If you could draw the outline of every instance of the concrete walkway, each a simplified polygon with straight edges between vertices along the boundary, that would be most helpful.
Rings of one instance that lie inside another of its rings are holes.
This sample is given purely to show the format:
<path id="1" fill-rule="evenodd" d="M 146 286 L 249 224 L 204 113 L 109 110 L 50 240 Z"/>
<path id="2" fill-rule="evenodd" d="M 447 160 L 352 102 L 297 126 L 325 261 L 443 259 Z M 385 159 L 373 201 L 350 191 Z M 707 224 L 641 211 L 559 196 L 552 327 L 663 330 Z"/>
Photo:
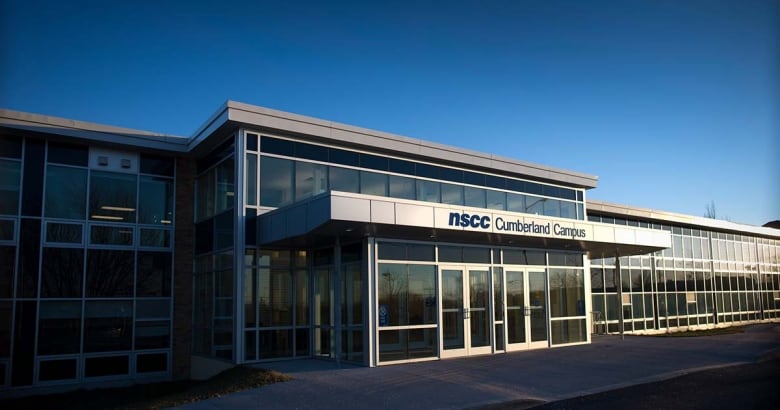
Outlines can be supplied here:
<path id="1" fill-rule="evenodd" d="M 338 368 L 333 363 L 314 360 L 271 363 L 263 366 L 290 374 L 294 380 L 187 405 L 181 408 L 192 410 L 249 408 L 276 409 L 349 409 L 355 408 L 378 409 L 465 409 L 512 401 L 531 400 L 552 401 L 664 379 L 702 369 L 751 362 L 780 346 L 780 324 L 763 324 L 749 327 L 745 333 L 702 337 L 668 337 L 628 336 L 622 341 L 619 336 L 594 336 L 593 343 L 586 345 L 373 368 L 354 367 Z"/>

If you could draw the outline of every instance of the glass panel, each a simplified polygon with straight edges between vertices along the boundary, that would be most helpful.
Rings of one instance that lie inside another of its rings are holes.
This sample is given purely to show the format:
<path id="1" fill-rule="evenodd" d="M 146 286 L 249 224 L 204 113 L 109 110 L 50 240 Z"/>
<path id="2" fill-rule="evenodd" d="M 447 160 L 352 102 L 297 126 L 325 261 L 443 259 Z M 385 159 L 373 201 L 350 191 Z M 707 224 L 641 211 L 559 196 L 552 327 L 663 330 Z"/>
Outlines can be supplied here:
<path id="1" fill-rule="evenodd" d="M 171 254 L 167 252 L 148 252 L 138 251 L 138 271 L 136 281 L 136 296 L 141 297 L 167 297 L 171 295 L 171 279 L 172 273 Z"/>
<path id="2" fill-rule="evenodd" d="M 159 229 L 150 229 L 140 228 L 140 246 L 145 247 L 153 247 L 170 248 L 170 243 L 171 231 L 167 230 Z"/>
<path id="3" fill-rule="evenodd" d="M 443 269 L 442 274 L 442 325 L 443 349 L 459 349 L 465 347 L 464 319 L 463 280 L 463 272 L 460 270 L 451 270 Z"/>
<path id="4" fill-rule="evenodd" d="M 46 242 L 71 243 L 82 243 L 82 225 L 78 224 L 69 224 L 48 222 L 46 226 Z"/>
<path id="5" fill-rule="evenodd" d="M 352 169 L 348 169 L 336 167 L 330 167 L 329 176 L 329 186 L 332 191 L 338 191 L 356 193 L 360 192 L 359 178 L 359 171 Z"/>
<path id="6" fill-rule="evenodd" d="M 444 201 L 443 185 L 449 185 L 447 184 L 442 184 L 438 182 L 425 180 L 416 180 L 416 200 L 437 203 Z M 461 199 L 457 201 L 462 202 L 462 193 L 460 194 Z M 449 193 L 453 194 L 457 196 L 457 193 Z"/>
<path id="7" fill-rule="evenodd" d="M 441 203 L 445 204 L 460 205 L 464 204 L 464 186 L 443 183 L 441 185 Z"/>
<path id="8" fill-rule="evenodd" d="M 577 218 L 575 203 L 566 201 L 560 201 L 560 216 L 564 218 L 568 218 L 575 219 Z"/>
<path id="9" fill-rule="evenodd" d="M 362 363 L 363 359 L 363 330 L 344 330 L 342 333 L 342 345 L 341 349 L 342 357 L 345 360 L 353 362 Z"/>
<path id="10" fill-rule="evenodd" d="M 234 196 L 234 161 L 232 156 L 219 164 L 216 168 L 216 185 L 215 208 L 215 213 L 220 213 L 225 210 L 233 208 Z"/>
<path id="11" fill-rule="evenodd" d="M 91 175 L 89 200 L 90 208 L 90 219 L 121 222 L 135 222 L 136 218 L 136 176 L 125 174 L 106 172 L 92 171 Z"/>
<path id="12" fill-rule="evenodd" d="M 494 300 L 494 321 L 502 321 L 503 319 L 504 302 L 503 295 L 503 272 L 501 267 L 493 267 L 493 286 L 494 292 L 493 296 Z M 499 339 L 497 334 L 496 339 L 498 343 Z"/>
<path id="13" fill-rule="evenodd" d="M 547 321 L 545 288 L 546 276 L 545 272 L 529 272 L 529 296 L 531 331 L 531 342 L 547 340 Z"/>
<path id="14" fill-rule="evenodd" d="M 287 357 L 292 357 L 292 329 L 282 329 L 280 330 L 267 330 L 259 332 L 259 359 L 265 359 Z"/>
<path id="15" fill-rule="evenodd" d="M 133 296 L 133 287 L 134 255 L 133 251 L 97 250 L 95 249 L 90 249 L 87 256 L 86 297 L 129 297 Z"/>
<path id="16" fill-rule="evenodd" d="M 466 186 L 468 187 L 464 187 L 464 205 L 466 206 L 482 208 L 486 208 L 486 193 L 485 189 L 479 188 L 470 187 Z"/>
<path id="17" fill-rule="evenodd" d="M 141 154 L 140 161 L 140 173 L 174 177 L 175 162 L 174 159 L 146 154 Z"/>
<path id="18" fill-rule="evenodd" d="M 298 270 L 296 273 L 296 295 L 295 299 L 296 305 L 296 317 L 295 321 L 296 325 L 307 325 L 309 322 L 309 298 L 308 294 L 309 286 L 309 276 L 307 271 L 303 270 Z"/>
<path id="19" fill-rule="evenodd" d="M 48 298 L 64 298 L 81 297 L 82 289 L 83 268 L 84 264 L 83 260 L 84 250 L 71 248 L 43 248 L 42 253 L 42 266 L 41 297 Z"/>
<path id="20" fill-rule="evenodd" d="M 584 301 L 585 295 L 584 289 L 583 274 L 582 270 L 568 269 L 549 269 L 550 285 L 550 295 L 551 317 L 585 316 L 585 305 Z M 543 282 L 541 285 L 543 290 Z"/>
<path id="21" fill-rule="evenodd" d="M 75 379 L 77 372 L 77 359 L 62 359 L 60 360 L 51 360 L 41 361 L 39 365 L 39 381 L 47 381 L 58 380 Z"/>
<path id="22" fill-rule="evenodd" d="M 16 264 L 15 254 L 17 249 L 13 246 L 0 246 L 0 261 L 4 261 L 0 265 L 0 298 L 10 298 L 12 295 L 13 276 Z M 0 344 L 3 343 L 3 329 L 1 324 L 0 327 Z M 0 357 L 2 357 L 2 351 L 0 348 Z M 2 319 L 0 319 L 0 323 L 2 323 Z"/>
<path id="23" fill-rule="evenodd" d="M 526 212 L 525 199 L 525 195 L 512 193 L 507 193 L 507 206 L 506 210 L 513 212 Z"/>
<path id="24" fill-rule="evenodd" d="M 435 357 L 437 354 L 437 347 L 438 342 L 435 328 L 427 328 L 425 329 L 395 330 L 384 330 L 379 332 L 379 361 L 383 362 L 414 359 L 419 358 Z"/>
<path id="25" fill-rule="evenodd" d="M 574 319 L 572 320 L 563 320 L 551 321 L 552 344 L 555 345 L 560 344 L 582 342 L 587 341 L 586 326 L 586 319 Z"/>
<path id="26" fill-rule="evenodd" d="M 543 211 L 544 215 L 549 216 L 556 217 L 560 217 L 560 201 L 555 199 L 546 199 L 544 202 Z"/>
<path id="27" fill-rule="evenodd" d="M 415 186 L 415 180 L 411 178 L 391 175 L 389 177 L 389 197 L 414 200 L 416 195 Z"/>
<path id="28" fill-rule="evenodd" d="M 331 325 L 331 303 L 330 280 L 330 270 L 326 268 L 315 269 L 314 276 L 314 299 L 313 301 L 314 313 L 313 317 L 314 325 Z"/>
<path id="29" fill-rule="evenodd" d="M 161 372 L 166 371 L 168 367 L 167 364 L 167 353 L 158 353 L 154 354 L 137 355 L 136 359 L 136 373 Z"/>
<path id="30" fill-rule="evenodd" d="M 294 199 L 293 192 L 293 161 L 289 160 L 263 156 L 260 159 L 260 206 L 280 207 L 292 203 Z"/>
<path id="31" fill-rule="evenodd" d="M 375 172 L 360 171 L 360 193 L 364 194 L 382 196 L 387 196 L 388 180 L 388 176 L 385 174 L 373 173 Z"/>
<path id="32" fill-rule="evenodd" d="M 121 350 L 129 350 L 132 342 L 132 301 L 87 301 L 85 305 L 85 313 L 84 352 L 95 352 Z"/>
<path id="33" fill-rule="evenodd" d="M 289 270 L 259 268 L 259 303 L 260 309 L 259 326 L 287 326 L 292 325 L 292 276 Z"/>
<path id="34" fill-rule="evenodd" d="M 490 334 L 489 301 L 490 290 L 488 286 L 488 277 L 489 271 L 485 270 L 469 270 L 469 290 L 470 302 L 469 306 L 471 347 L 490 346 Z"/>
<path id="35" fill-rule="evenodd" d="M 133 245 L 133 228 L 125 227 L 99 226 L 92 226 L 90 230 L 90 243 L 93 244 L 120 245 Z"/>
<path id="36" fill-rule="evenodd" d="M 257 180 L 257 155 L 250 153 L 246 153 L 246 164 L 245 187 L 246 185 L 245 200 L 247 205 L 257 205 L 257 191 L 258 187 Z"/>
<path id="37" fill-rule="evenodd" d="M 342 281 L 343 285 L 342 292 L 342 324 L 347 325 L 362 325 L 363 322 L 362 317 L 363 310 L 362 299 L 362 284 L 361 265 L 355 263 L 342 266 Z"/>
<path id="38" fill-rule="evenodd" d="M 174 195 L 173 180 L 167 178 L 140 176 L 140 182 L 139 205 L 139 223 L 150 224 L 171 224 L 173 219 L 173 209 Z"/>
<path id="39" fill-rule="evenodd" d="M 18 161 L 0 160 L 0 214 L 11 215 L 17 215 L 19 210 L 20 183 L 21 171 L 21 163 Z"/>
<path id="40" fill-rule="evenodd" d="M 135 337 L 135 349 L 149 349 L 166 348 L 170 347 L 170 322 L 166 320 L 164 321 L 150 321 L 136 322 Z"/>
<path id="41" fill-rule="evenodd" d="M 486 191 L 487 197 L 487 209 L 506 210 L 507 206 L 507 196 L 505 192 L 488 190 Z"/>
<path id="42" fill-rule="evenodd" d="M 296 191 L 295 200 L 297 201 L 328 191 L 328 167 L 325 165 L 296 161 L 295 180 L 295 187 Z"/>
<path id="43" fill-rule="evenodd" d="M 119 356 L 117 357 L 109 357 L 89 358 L 85 359 L 85 363 L 84 367 L 85 377 L 97 377 L 115 375 L 126 375 L 129 371 L 129 357 L 125 356 Z"/>
<path id="44" fill-rule="evenodd" d="M 508 343 L 526 343 L 525 319 L 524 310 L 525 306 L 524 279 L 524 272 L 506 271 L 506 278 L 507 300 L 507 327 Z"/>
<path id="45" fill-rule="evenodd" d="M 65 167 L 49 165 L 47 168 L 45 201 L 44 205 L 45 209 L 44 215 L 47 217 L 73 219 L 84 219 L 86 206 L 87 174 L 87 169 Z"/>
<path id="46" fill-rule="evenodd" d="M 80 301 L 41 301 L 38 325 L 38 355 L 71 354 L 80 352 L 81 328 L 81 319 L 82 313 Z"/>
<path id="47" fill-rule="evenodd" d="M 526 196 L 526 213 L 539 215 L 543 214 L 545 197 L 543 198 L 532 196 Z"/>

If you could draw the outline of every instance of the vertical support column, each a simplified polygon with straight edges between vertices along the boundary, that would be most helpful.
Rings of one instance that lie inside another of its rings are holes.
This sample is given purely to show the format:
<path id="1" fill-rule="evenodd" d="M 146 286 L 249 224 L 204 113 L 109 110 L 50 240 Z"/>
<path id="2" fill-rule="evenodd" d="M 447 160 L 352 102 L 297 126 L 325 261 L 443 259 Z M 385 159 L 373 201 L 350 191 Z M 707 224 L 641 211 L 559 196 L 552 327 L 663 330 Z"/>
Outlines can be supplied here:
<path id="1" fill-rule="evenodd" d="M 341 338 L 342 322 L 341 307 L 342 301 L 341 282 L 342 278 L 341 265 L 341 242 L 339 237 L 337 237 L 334 246 L 334 265 L 331 285 L 333 290 L 332 306 L 333 318 L 332 330 L 333 334 L 330 339 L 333 341 L 332 354 L 338 364 L 341 360 L 341 347 L 342 343 Z"/>
<path id="2" fill-rule="evenodd" d="M 619 310 L 618 314 L 621 340 L 624 340 L 624 324 L 623 303 L 622 280 L 622 275 L 621 271 L 619 250 L 616 247 L 615 254 L 615 269 L 618 280 L 617 289 Z"/>
<path id="3" fill-rule="evenodd" d="M 245 158 L 244 130 L 239 130 L 235 138 L 234 161 L 234 214 L 233 218 L 234 228 L 234 253 L 233 268 L 234 274 L 233 305 L 234 363 L 242 363 L 245 357 L 244 352 L 244 300 L 244 285 L 245 225 L 244 196 L 246 179 L 244 170 Z"/>
<path id="4" fill-rule="evenodd" d="M 719 293 L 715 276 L 715 267 L 714 248 L 713 233 L 709 231 L 708 237 L 710 260 L 710 267 L 712 286 L 712 293 L 711 291 L 712 299 L 713 319 L 713 323 L 716 327 L 718 324 L 718 296 L 722 296 L 722 290 Z M 722 289 L 722 283 L 720 288 Z"/>
<path id="5" fill-rule="evenodd" d="M 376 368 L 378 360 L 378 337 L 375 318 L 376 318 L 376 307 L 377 303 L 375 289 L 376 267 L 375 246 L 376 242 L 373 237 L 369 237 L 364 244 L 365 252 L 365 257 L 363 262 L 366 266 L 366 278 L 363 291 L 365 304 L 364 309 L 365 324 L 364 327 L 364 340 L 367 351 L 367 366 Z"/>
<path id="6" fill-rule="evenodd" d="M 193 319 L 194 269 L 193 265 L 194 251 L 194 243 L 195 165 L 193 160 L 182 157 L 177 157 L 176 162 L 174 229 L 172 241 L 174 245 L 173 254 L 174 261 L 173 272 L 173 287 L 172 360 L 172 376 L 174 380 L 189 379 L 191 375 L 191 358 L 193 339 Z"/>
<path id="7" fill-rule="evenodd" d="M 586 339 L 589 344 L 591 341 L 591 334 L 593 329 L 592 297 L 590 267 L 590 260 L 586 254 L 581 255 L 583 262 L 583 280 L 585 304 L 586 324 Z"/>

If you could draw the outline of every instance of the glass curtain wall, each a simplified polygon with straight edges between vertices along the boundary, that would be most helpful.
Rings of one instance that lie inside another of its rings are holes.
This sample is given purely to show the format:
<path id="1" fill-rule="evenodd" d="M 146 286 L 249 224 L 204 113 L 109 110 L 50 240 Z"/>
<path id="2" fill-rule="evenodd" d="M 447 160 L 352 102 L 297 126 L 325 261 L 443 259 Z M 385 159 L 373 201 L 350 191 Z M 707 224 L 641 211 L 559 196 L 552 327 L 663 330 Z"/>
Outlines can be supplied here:
<path id="1" fill-rule="evenodd" d="M 85 145 L 2 136 L 0 142 L 0 257 L 3 262 L 0 268 L 0 386 L 72 384 L 105 379 L 117 380 L 170 375 L 172 298 L 172 243 L 174 200 L 174 159 L 127 152 L 106 153 L 110 161 L 129 159 L 131 167 L 108 171 L 90 168 L 90 147 Z M 96 160 L 92 167 L 100 167 Z"/>
<path id="2" fill-rule="evenodd" d="M 234 137 L 231 137 L 210 153 L 197 161 L 197 169 L 195 201 L 195 261 L 193 305 L 193 353 L 232 361 L 236 359 L 234 352 L 235 341 L 234 328 L 234 283 L 236 279 L 234 269 L 234 232 L 235 216 L 234 208 L 235 186 Z"/>
<path id="3" fill-rule="evenodd" d="M 684 329 L 695 326 L 712 326 L 718 324 L 741 323 L 777 318 L 780 306 L 777 252 L 780 242 L 776 240 L 693 228 L 594 215 L 590 215 L 591 221 L 666 230 L 672 237 L 672 247 L 650 255 L 621 257 L 619 274 L 616 270 L 615 258 L 607 256 L 591 260 L 591 281 L 594 315 L 604 319 L 609 332 L 618 332 L 619 309 L 623 310 L 625 331 L 662 330 Z M 618 300 L 616 288 L 622 284 L 623 301 Z"/>

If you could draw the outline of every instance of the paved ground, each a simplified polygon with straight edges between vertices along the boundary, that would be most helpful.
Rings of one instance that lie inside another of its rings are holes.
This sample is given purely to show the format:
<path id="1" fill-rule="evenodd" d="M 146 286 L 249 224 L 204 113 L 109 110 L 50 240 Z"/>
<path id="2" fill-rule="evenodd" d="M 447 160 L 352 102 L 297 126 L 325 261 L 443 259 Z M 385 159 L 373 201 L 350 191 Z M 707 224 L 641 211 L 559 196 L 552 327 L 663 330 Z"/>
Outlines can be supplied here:
<path id="1" fill-rule="evenodd" d="M 522 408 L 536 404 L 574 398 L 636 385 L 661 381 L 689 373 L 731 365 L 751 363 L 769 352 L 780 348 L 780 324 L 766 324 L 749 327 L 745 333 L 702 337 L 650 337 L 628 336 L 622 341 L 619 336 L 595 336 L 592 344 L 587 345 L 374 368 L 351 367 L 338 369 L 331 363 L 312 360 L 273 363 L 264 366 L 293 375 L 294 380 L 204 401 L 181 407 L 190 410 L 248 408 L 279 409 L 343 409 L 356 408 L 415 409 L 419 408 L 464 409 L 479 407 Z"/>

